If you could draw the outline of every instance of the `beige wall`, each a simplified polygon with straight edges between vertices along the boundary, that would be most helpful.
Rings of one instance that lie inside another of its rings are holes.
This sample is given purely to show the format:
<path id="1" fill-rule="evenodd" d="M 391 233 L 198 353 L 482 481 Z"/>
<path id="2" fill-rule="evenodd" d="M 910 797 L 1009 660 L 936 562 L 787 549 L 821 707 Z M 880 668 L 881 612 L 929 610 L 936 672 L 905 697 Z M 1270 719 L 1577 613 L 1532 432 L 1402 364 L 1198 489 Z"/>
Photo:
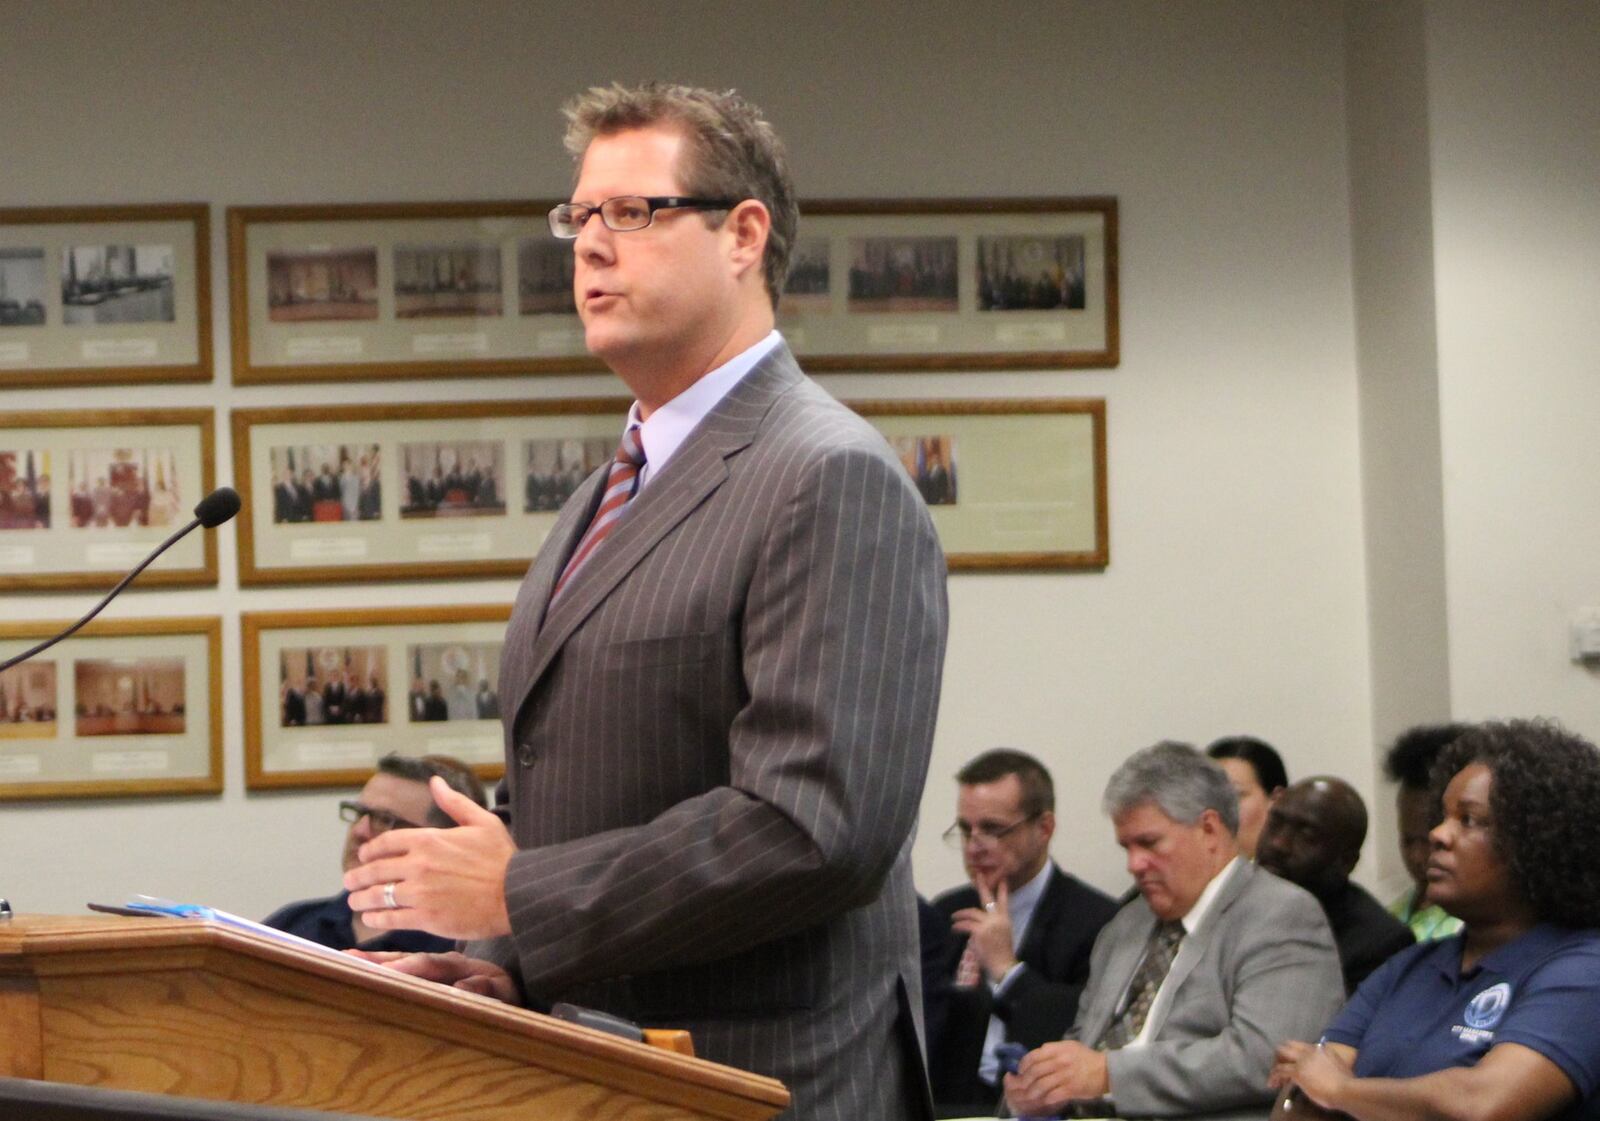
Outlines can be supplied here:
<path id="1" fill-rule="evenodd" d="M 212 203 L 217 337 L 226 340 L 221 218 L 227 204 L 509 197 L 560 193 L 568 182 L 555 107 L 588 82 L 658 76 L 742 88 L 788 136 L 803 196 L 1115 194 L 1122 200 L 1122 365 L 1117 371 L 824 377 L 838 396 L 997 397 L 1094 394 L 1109 399 L 1112 564 L 1104 573 L 953 576 L 949 669 L 916 867 L 928 892 L 953 884 L 960 865 L 936 840 L 953 811 L 951 772 L 978 749 L 1003 742 L 1036 751 L 1055 769 L 1062 796 L 1058 857 L 1106 889 L 1121 889 L 1120 860 L 1096 804 L 1106 775 L 1127 751 L 1165 736 L 1199 741 L 1247 730 L 1280 744 L 1295 775 L 1331 770 L 1373 790 L 1373 739 L 1401 714 L 1437 706 L 1432 670 L 1375 691 L 1370 675 L 1399 646 L 1387 613 L 1389 551 L 1365 545 L 1382 521 L 1362 499 L 1386 480 L 1363 445 L 1376 312 L 1363 294 L 1361 205 L 1374 125 L 1350 97 L 1345 7 L 1335 3 L 1033 3 L 600 5 L 578 31 L 524 2 L 73 4 L 10 6 L 0 42 L 0 205 L 196 200 Z M 335 887 L 340 831 L 332 793 L 244 793 L 237 613 L 287 607 L 508 601 L 512 582 L 238 590 L 232 534 L 222 534 L 220 589 L 133 592 L 112 610 L 120 616 L 213 613 L 224 616 L 227 792 L 219 798 L 0 808 L 0 891 L 28 910 L 68 910 L 137 890 L 200 899 L 249 915 Z M 1455 283 L 1456 258 L 1511 238 L 1534 211 L 1447 193 L 1444 177 L 1472 172 L 1473 57 L 1497 50 L 1488 16 L 1474 10 L 1458 28 L 1427 12 L 1429 94 L 1448 128 L 1433 130 L 1433 182 L 1439 226 L 1441 342 L 1445 523 L 1453 593 L 1495 511 L 1518 505 L 1496 482 L 1536 485 L 1558 505 L 1572 492 L 1542 447 L 1522 448 L 1542 473 L 1492 471 L 1482 499 L 1454 498 L 1452 472 L 1494 410 L 1466 403 L 1541 374 L 1527 363 L 1458 358 L 1480 289 Z M 139 390 L 140 404 L 211 404 L 219 410 L 219 478 L 231 475 L 225 411 L 236 406 L 611 393 L 609 378 L 233 388 L 221 346 L 215 385 Z M 1499 571 L 1486 567 L 1449 605 L 1452 702 L 1469 716 L 1481 710 L 1465 695 L 1484 668 L 1458 636 L 1493 604 Z M 6 392 L 5 408 L 87 408 L 130 400 L 126 391 Z M 86 606 L 79 596 L 6 596 L 8 618 L 70 618 Z M 1539 379 L 1542 413 L 1583 394 L 1573 339 L 1564 376 Z M 1516 343 L 1523 358 L 1563 332 L 1553 304 Z M 1585 107 L 1531 97 L 1518 107 L 1578 124 Z M 1507 106 L 1490 140 L 1516 154 L 1515 115 Z M 1530 695 L 1580 712 L 1575 693 L 1538 689 Z M 1508 622 L 1542 594 L 1532 589 L 1503 611 Z M 1468 234 L 1488 210 L 1492 243 Z M 1525 263 L 1501 284 L 1530 284 Z"/>

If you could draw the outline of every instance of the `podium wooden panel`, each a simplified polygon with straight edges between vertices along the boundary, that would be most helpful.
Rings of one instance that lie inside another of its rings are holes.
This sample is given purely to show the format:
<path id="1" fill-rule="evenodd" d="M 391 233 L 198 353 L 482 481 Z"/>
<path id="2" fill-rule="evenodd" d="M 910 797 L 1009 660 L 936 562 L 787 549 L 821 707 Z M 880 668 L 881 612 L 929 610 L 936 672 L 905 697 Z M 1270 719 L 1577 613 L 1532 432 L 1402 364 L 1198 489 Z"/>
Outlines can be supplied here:
<path id="1" fill-rule="evenodd" d="M 21 916 L 0 925 L 0 1075 L 243 1102 L 373 1114 L 419 1121 L 561 1121 L 603 1117 L 629 1121 L 765 1121 L 788 1105 L 788 1094 L 778 1081 L 626 1040 L 480 997 L 219 924 L 185 919 Z"/>

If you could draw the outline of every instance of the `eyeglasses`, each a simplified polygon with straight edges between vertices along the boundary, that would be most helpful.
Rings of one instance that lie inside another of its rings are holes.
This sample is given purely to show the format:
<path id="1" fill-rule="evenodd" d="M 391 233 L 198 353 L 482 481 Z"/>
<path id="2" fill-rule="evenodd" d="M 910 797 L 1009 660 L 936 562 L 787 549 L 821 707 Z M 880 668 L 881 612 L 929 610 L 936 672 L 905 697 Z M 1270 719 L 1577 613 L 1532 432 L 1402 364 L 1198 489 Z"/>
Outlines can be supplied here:
<path id="1" fill-rule="evenodd" d="M 597 205 L 578 203 L 562 203 L 551 209 L 548 216 L 551 231 L 556 238 L 575 239 L 591 215 L 598 213 L 607 229 L 617 232 L 629 232 L 651 226 L 656 211 L 662 209 L 684 209 L 717 210 L 730 208 L 743 200 L 671 196 L 617 196 L 603 201 Z"/>
<path id="2" fill-rule="evenodd" d="M 366 816 L 370 821 L 374 834 L 382 833 L 392 829 L 419 828 L 424 827 L 400 817 L 388 811 L 368 806 L 358 801 L 346 800 L 339 803 L 339 815 L 342 820 L 352 824 Z"/>
<path id="3" fill-rule="evenodd" d="M 946 844 L 959 849 L 973 840 L 987 844 L 995 843 L 1010 835 L 1023 826 L 1037 819 L 1041 814 L 1032 814 L 1009 825 L 998 827 L 985 823 L 971 825 L 959 820 L 946 829 L 942 835 Z"/>

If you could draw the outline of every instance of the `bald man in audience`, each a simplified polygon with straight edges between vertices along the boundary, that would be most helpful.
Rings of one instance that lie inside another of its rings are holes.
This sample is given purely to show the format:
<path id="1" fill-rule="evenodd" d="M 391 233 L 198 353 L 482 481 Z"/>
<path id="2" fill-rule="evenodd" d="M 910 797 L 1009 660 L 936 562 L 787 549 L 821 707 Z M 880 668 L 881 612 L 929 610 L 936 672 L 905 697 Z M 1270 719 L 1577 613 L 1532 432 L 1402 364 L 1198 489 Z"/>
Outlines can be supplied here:
<path id="1" fill-rule="evenodd" d="M 1347 992 L 1352 993 L 1363 979 L 1392 955 L 1415 942 L 1411 931 L 1365 890 L 1348 879 L 1358 861 L 1369 823 L 1361 796 L 1344 781 L 1326 776 L 1306 779 L 1287 787 L 1271 808 L 1258 845 L 1257 860 L 1262 867 L 1310 891 L 1322 905 L 1334 935 Z"/>
<path id="2" fill-rule="evenodd" d="M 1113 774 L 1103 799 L 1141 896 L 1123 906 L 1097 938 L 1075 1026 L 1065 1039 L 1029 1052 L 1003 1082 L 1007 1103 L 1017 1116 L 1054 1116 L 1069 1108 L 1075 1115 L 1167 1118 L 1207 1116 L 1210 1121 L 1265 1117 L 1273 1096 L 1265 1083 L 1279 1042 L 1316 1037 L 1344 1001 L 1336 950 L 1323 912 L 1309 893 L 1262 870 L 1238 854 L 1238 798 L 1224 770 L 1186 744 L 1162 743 L 1135 754 Z"/>

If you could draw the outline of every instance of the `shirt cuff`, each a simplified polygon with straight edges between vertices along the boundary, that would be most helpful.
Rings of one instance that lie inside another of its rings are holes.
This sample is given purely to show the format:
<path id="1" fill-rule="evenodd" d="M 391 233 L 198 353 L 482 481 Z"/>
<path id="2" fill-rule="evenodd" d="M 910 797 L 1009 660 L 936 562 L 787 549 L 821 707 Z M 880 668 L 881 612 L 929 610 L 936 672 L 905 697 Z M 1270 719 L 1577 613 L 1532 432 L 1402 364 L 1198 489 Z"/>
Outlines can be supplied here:
<path id="1" fill-rule="evenodd" d="M 1024 962 L 1018 961 L 1006 972 L 998 982 L 991 983 L 990 988 L 993 995 L 1002 995 L 1026 967 Z"/>

